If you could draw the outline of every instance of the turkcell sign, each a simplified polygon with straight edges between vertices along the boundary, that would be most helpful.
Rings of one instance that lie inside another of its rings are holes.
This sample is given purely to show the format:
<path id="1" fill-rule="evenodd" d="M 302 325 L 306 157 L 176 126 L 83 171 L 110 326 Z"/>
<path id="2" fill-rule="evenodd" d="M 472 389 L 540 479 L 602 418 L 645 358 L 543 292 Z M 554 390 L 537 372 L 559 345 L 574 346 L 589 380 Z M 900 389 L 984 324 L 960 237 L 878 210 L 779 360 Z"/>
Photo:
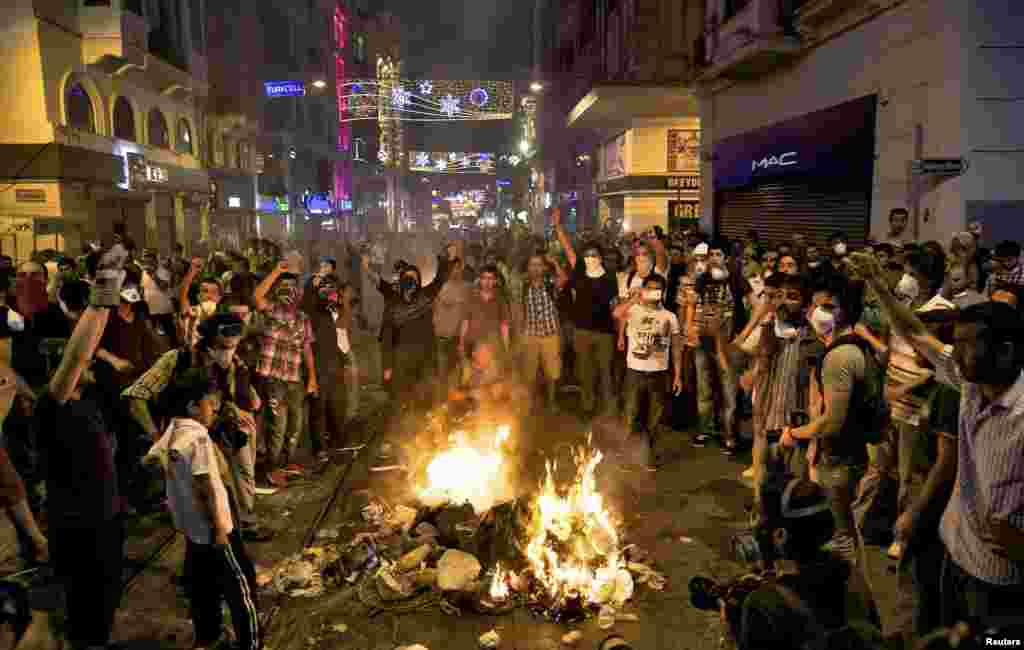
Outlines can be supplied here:
<path id="1" fill-rule="evenodd" d="M 304 96 L 306 93 L 305 88 L 303 83 L 299 81 L 274 81 L 270 82 L 265 82 L 265 92 L 267 97 L 291 97 Z"/>
<path id="2" fill-rule="evenodd" d="M 773 155 L 762 158 L 758 160 L 756 159 L 752 161 L 751 171 L 756 172 L 759 170 L 765 170 L 777 167 L 783 167 L 797 164 L 797 152 L 787 152 L 780 155 Z"/>

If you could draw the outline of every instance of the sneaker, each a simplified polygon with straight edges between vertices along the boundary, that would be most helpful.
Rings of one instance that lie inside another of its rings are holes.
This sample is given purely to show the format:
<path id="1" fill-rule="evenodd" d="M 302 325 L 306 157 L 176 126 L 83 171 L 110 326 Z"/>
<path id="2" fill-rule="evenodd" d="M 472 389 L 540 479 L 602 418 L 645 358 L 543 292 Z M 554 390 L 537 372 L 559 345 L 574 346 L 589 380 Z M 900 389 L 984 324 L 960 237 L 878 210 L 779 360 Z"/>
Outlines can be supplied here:
<path id="1" fill-rule="evenodd" d="M 708 443 L 712 438 L 712 436 L 708 434 L 695 434 L 691 440 L 691 444 L 695 447 L 701 448 L 706 447 Z"/>
<path id="2" fill-rule="evenodd" d="M 732 457 L 736 457 L 739 451 L 739 446 L 737 442 L 733 441 L 727 441 L 723 443 L 721 452 L 724 456 L 732 458 Z"/>
<path id="3" fill-rule="evenodd" d="M 751 480 L 755 479 L 755 469 L 752 465 L 742 472 L 741 477 L 742 479 Z"/>
<path id="4" fill-rule="evenodd" d="M 901 560 L 905 549 L 903 542 L 899 541 L 894 541 L 889 547 L 887 551 L 887 556 L 889 559 L 898 561 Z"/>

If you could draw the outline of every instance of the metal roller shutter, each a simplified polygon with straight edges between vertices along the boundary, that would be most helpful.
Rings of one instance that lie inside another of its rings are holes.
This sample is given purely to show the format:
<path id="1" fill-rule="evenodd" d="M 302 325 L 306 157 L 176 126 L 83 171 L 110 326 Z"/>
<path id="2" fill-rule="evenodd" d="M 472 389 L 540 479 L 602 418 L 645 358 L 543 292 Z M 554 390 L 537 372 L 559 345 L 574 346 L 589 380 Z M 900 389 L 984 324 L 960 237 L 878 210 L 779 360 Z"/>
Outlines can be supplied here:
<path id="1" fill-rule="evenodd" d="M 721 190 L 716 197 L 717 229 L 720 236 L 732 239 L 743 239 L 750 229 L 757 230 L 761 241 L 773 243 L 789 241 L 794 233 L 804 233 L 808 243 L 823 246 L 833 232 L 842 231 L 848 235 L 851 247 L 863 247 L 868 240 L 870 223 L 870 189 L 851 189 L 848 184 L 843 188 L 817 182 L 767 184 L 732 190 Z"/>

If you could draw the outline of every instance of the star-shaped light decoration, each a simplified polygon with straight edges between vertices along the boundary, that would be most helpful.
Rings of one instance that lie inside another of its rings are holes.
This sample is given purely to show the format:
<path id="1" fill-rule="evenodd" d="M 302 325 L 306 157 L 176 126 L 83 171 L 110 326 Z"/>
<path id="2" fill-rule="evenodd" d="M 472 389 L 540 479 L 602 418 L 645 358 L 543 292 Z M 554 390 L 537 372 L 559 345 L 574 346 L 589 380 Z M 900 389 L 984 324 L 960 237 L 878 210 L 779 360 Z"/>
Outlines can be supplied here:
<path id="1" fill-rule="evenodd" d="M 393 106 L 398 109 L 404 109 L 409 103 L 411 99 L 411 93 L 399 86 L 392 88 L 392 98 L 391 98 Z"/>
<path id="2" fill-rule="evenodd" d="M 441 112 L 449 117 L 453 117 L 456 113 L 460 112 L 460 99 L 448 94 L 441 99 Z"/>
<path id="3" fill-rule="evenodd" d="M 389 154 L 387 150 L 382 147 L 378 152 L 378 158 L 380 162 L 384 163 L 388 162 L 389 158 L 390 158 Z"/>
<path id="4" fill-rule="evenodd" d="M 431 159 L 428 153 L 424 152 L 417 153 L 416 162 L 416 167 L 424 168 L 431 166 Z"/>
<path id="5" fill-rule="evenodd" d="M 458 160 L 460 156 L 460 154 L 456 153 L 449 153 L 448 159 L 453 162 Z"/>
<path id="6" fill-rule="evenodd" d="M 447 167 L 447 163 L 448 162 L 443 159 L 439 159 L 436 164 L 437 167 L 439 171 L 444 171 Z"/>
<path id="7" fill-rule="evenodd" d="M 426 96 L 432 95 L 433 90 L 433 86 L 432 82 L 428 80 L 424 80 L 419 82 L 418 86 L 420 94 Z"/>
<path id="8" fill-rule="evenodd" d="M 508 159 L 509 163 L 513 166 L 517 166 L 521 162 L 521 158 L 517 155 L 513 154 L 508 157 Z"/>

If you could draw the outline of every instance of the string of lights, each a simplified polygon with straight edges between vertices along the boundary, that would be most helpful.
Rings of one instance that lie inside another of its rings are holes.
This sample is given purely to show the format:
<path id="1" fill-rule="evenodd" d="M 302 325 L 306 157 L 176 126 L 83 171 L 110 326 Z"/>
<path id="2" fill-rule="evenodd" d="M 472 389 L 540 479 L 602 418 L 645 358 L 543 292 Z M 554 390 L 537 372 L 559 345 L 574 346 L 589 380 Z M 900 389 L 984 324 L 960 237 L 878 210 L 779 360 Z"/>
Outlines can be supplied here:
<path id="1" fill-rule="evenodd" d="M 514 101 L 512 84 L 508 82 L 373 80 L 350 80 L 339 85 L 338 97 L 343 106 L 342 123 L 372 120 L 427 122 L 469 121 L 511 119 L 514 115 Z"/>

